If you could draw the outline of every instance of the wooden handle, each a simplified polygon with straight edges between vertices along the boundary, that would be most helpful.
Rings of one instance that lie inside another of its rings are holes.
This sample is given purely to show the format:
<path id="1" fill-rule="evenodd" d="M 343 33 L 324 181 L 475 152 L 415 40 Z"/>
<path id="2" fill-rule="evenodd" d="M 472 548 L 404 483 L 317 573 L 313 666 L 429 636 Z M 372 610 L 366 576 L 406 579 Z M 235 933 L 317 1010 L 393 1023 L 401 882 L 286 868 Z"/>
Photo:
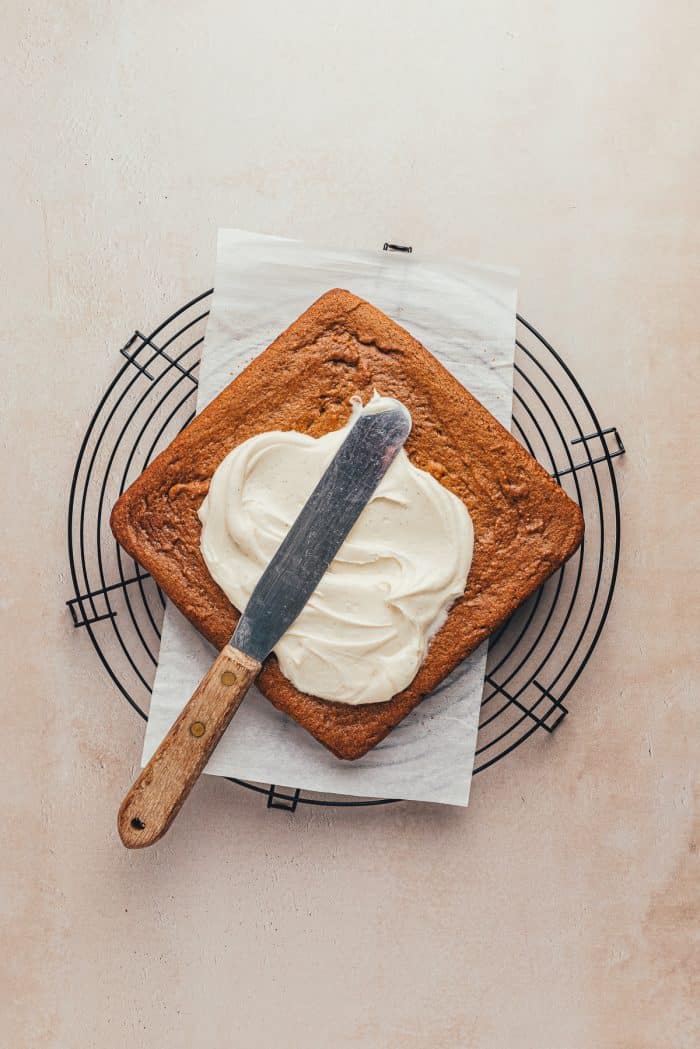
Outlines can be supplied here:
<path id="1" fill-rule="evenodd" d="M 228 644 L 221 652 L 147 765 L 138 777 L 120 807 L 118 818 L 118 831 L 124 845 L 129 848 L 141 848 L 153 844 L 167 831 L 260 670 L 260 664 Z"/>

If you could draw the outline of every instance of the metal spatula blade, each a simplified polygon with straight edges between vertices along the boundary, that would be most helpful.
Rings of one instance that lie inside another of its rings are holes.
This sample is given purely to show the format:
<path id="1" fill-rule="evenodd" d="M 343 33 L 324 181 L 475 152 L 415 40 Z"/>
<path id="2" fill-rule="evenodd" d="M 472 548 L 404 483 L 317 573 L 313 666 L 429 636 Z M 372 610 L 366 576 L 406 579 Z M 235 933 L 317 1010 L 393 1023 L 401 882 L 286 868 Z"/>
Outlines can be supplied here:
<path id="1" fill-rule="evenodd" d="M 360 415 L 307 501 L 255 588 L 231 640 L 231 644 L 261 663 L 301 612 L 410 432 L 411 420 L 407 411 L 398 404 L 394 409 Z"/>

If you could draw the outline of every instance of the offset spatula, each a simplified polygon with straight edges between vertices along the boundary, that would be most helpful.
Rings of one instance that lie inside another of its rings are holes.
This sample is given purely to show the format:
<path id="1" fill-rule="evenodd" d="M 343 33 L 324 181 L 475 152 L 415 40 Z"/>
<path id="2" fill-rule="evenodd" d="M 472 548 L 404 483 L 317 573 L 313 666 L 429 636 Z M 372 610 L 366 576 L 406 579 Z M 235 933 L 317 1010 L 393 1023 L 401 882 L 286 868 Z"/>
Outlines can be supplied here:
<path id="1" fill-rule="evenodd" d="M 119 812 L 118 829 L 124 845 L 132 849 L 151 845 L 167 831 L 260 670 L 263 661 L 299 615 L 411 430 L 410 414 L 397 402 L 393 402 L 378 411 L 369 406 L 362 411 L 256 586 L 229 644 L 224 648 L 123 801 Z"/>

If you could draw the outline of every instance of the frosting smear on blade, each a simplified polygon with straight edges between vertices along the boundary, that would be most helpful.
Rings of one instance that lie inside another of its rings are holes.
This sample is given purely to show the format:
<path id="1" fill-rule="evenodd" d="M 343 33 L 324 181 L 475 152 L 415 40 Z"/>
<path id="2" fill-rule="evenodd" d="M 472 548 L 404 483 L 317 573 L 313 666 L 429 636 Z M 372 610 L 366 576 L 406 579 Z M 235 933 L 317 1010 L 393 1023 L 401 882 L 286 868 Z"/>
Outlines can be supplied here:
<path id="1" fill-rule="evenodd" d="M 410 684 L 426 655 L 429 641 L 445 620 L 449 607 L 465 588 L 473 551 L 473 525 L 465 504 L 430 475 L 412 465 L 405 450 L 401 449 L 300 615 L 274 649 L 283 674 L 302 692 L 336 702 L 355 704 L 385 702 Z M 291 431 L 258 434 L 233 450 L 218 466 L 199 514 L 202 524 L 201 551 L 209 572 L 236 608 L 244 610 L 254 587 L 353 424 L 354 416 L 344 428 L 317 438 Z M 364 409 L 358 398 L 353 413 L 397 406 L 397 402 L 375 395 Z"/>

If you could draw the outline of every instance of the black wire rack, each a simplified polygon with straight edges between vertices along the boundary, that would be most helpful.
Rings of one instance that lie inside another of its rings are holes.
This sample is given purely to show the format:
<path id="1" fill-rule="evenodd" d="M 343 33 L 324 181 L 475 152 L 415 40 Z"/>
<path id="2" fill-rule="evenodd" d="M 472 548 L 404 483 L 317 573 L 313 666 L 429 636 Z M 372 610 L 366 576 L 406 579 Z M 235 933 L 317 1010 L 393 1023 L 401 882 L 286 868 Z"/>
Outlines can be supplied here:
<path id="1" fill-rule="evenodd" d="M 626 451 L 616 426 L 602 427 L 583 389 L 557 352 L 524 318 L 518 316 L 512 432 L 581 506 L 587 527 L 581 549 L 491 638 L 474 768 L 480 773 L 507 755 L 537 732 L 553 733 L 569 711 L 564 702 L 590 659 L 604 625 L 613 596 L 620 553 L 620 509 L 613 460 Z M 99 402 L 80 446 L 71 486 L 68 514 L 68 553 L 74 594 L 67 603 L 74 626 L 86 632 L 107 673 L 132 708 L 145 720 L 157 661 L 165 600 L 152 578 L 117 546 L 109 528 L 109 513 L 117 497 L 194 416 L 198 368 L 212 289 L 178 309 L 147 336 L 136 330 L 120 351 L 125 360 Z M 398 799 L 345 799 L 231 780 L 266 797 L 268 807 L 294 811 L 298 804 L 354 807 L 390 803 Z"/>

